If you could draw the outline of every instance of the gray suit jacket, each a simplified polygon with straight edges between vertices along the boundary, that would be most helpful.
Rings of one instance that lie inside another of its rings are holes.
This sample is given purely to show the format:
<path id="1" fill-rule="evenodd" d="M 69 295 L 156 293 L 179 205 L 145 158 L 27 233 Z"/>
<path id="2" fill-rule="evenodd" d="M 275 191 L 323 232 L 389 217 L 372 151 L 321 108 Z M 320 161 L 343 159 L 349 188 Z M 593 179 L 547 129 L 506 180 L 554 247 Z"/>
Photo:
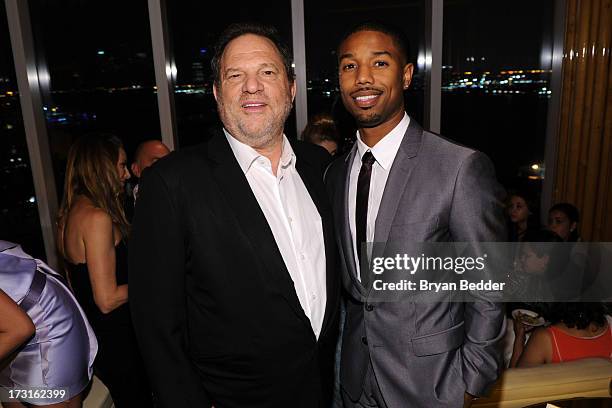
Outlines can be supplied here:
<path id="1" fill-rule="evenodd" d="M 335 224 L 341 255 L 343 283 L 347 293 L 347 316 L 344 328 L 341 363 L 341 385 L 353 401 L 359 398 L 370 360 L 388 408 L 421 407 L 459 407 L 463 405 L 463 394 L 483 395 L 497 377 L 501 358 L 497 345 L 503 333 L 503 313 L 501 304 L 485 299 L 462 303 L 449 301 L 441 295 L 430 302 L 417 302 L 407 297 L 391 302 L 375 302 L 372 291 L 365 288 L 357 278 L 350 230 L 347 198 L 350 168 L 357 149 L 355 145 L 352 150 L 331 164 L 326 175 L 328 192 L 334 207 Z M 481 242 L 502 241 L 506 237 L 503 209 L 504 191 L 496 181 L 492 164 L 484 154 L 461 146 L 425 131 L 412 118 L 390 171 L 375 224 L 375 242 Z"/>

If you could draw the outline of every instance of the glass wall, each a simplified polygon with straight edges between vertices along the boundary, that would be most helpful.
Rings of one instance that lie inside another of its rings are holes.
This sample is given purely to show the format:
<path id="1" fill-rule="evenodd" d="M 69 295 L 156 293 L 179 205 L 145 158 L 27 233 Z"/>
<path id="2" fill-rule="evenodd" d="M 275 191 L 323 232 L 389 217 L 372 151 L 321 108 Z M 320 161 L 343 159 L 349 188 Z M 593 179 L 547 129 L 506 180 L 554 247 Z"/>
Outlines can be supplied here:
<path id="1" fill-rule="evenodd" d="M 25 251 L 41 259 L 45 259 L 45 253 L 29 158 L 16 78 L 4 2 L 0 2 L 0 66 L 0 239 L 21 244 Z"/>
<path id="2" fill-rule="evenodd" d="M 550 88 L 552 36 L 554 0 L 528 1 L 524 0 L 507 3 L 478 0 L 450 0 L 444 2 L 442 117 L 441 124 L 442 134 L 470 147 L 483 151 L 492 158 L 499 178 L 506 188 L 524 190 L 539 202 L 538 198 L 544 173 L 544 153 L 548 102 L 551 96 Z"/>
<path id="3" fill-rule="evenodd" d="M 65 164 L 68 148 L 76 137 L 89 132 L 107 132 L 115 134 L 123 140 L 129 159 L 139 143 L 146 139 L 161 138 L 160 131 L 147 4 L 147 0 L 90 2 L 30 0 L 30 11 L 42 83 L 46 117 L 58 191 L 61 197 Z"/>
<path id="4" fill-rule="evenodd" d="M 287 0 L 279 0 L 260 3 L 240 0 L 229 2 L 219 2 L 212 5 L 207 2 L 167 2 L 169 23 L 176 69 L 177 79 L 175 90 L 175 103 L 179 143 L 180 147 L 196 144 L 204 140 L 207 128 L 220 126 L 212 89 L 210 62 L 214 52 L 213 48 L 221 32 L 231 23 L 244 22 L 259 22 L 275 26 L 288 45 L 292 46 L 291 2 Z M 295 108 L 284 127 L 288 137 L 296 137 Z"/>
<path id="5" fill-rule="evenodd" d="M 415 72 L 411 86 L 405 94 L 407 112 L 419 122 L 423 123 L 424 93 L 424 66 L 417 64 L 419 55 L 424 55 L 424 19 L 425 13 L 424 0 L 383 0 L 374 2 L 361 0 L 340 0 L 336 1 L 316 0 L 304 1 L 305 17 L 306 52 L 308 99 L 308 117 L 321 113 L 331 113 L 339 126 L 345 149 L 351 145 L 355 136 L 355 128 L 352 119 L 343 106 L 339 95 L 336 48 L 341 37 L 347 30 L 358 23 L 370 20 L 378 20 L 389 23 L 403 30 L 410 42 L 410 59 L 415 65 Z"/>
<path id="6" fill-rule="evenodd" d="M 521 0 L 510 4 L 478 0 L 444 0 L 441 134 L 484 152 L 493 159 L 499 178 L 506 187 L 528 190 L 534 193 L 536 202 L 545 174 L 544 151 L 548 104 L 551 96 L 550 79 L 554 0 L 529 1 Z M 92 2 L 29 0 L 38 64 L 58 193 L 62 193 L 66 154 L 73 140 L 84 133 L 98 131 L 115 133 L 124 140 L 129 156 L 141 140 L 161 137 L 160 131 L 147 4 L 147 0 Z M 367 20 L 381 20 L 400 27 L 411 41 L 411 57 L 416 69 L 411 87 L 405 94 L 408 113 L 422 124 L 424 106 L 425 0 L 381 0 L 376 2 L 360 0 L 304 0 L 308 115 L 330 112 L 338 123 L 346 147 L 354 140 L 354 123 L 342 105 L 338 90 L 336 48 L 341 35 L 355 23 Z M 205 2 L 166 2 L 173 58 L 176 71 L 175 98 L 179 148 L 204 140 L 207 128 L 220 125 L 212 90 L 210 64 L 214 44 L 222 30 L 232 22 L 258 21 L 275 25 L 288 44 L 292 45 L 291 0 L 276 0 L 262 4 L 240 1 L 211 5 Z M 0 45 L 6 58 L 0 59 L 0 162 L 2 169 L 0 192 L 0 237 L 30 242 L 30 250 L 42 255 L 42 243 L 15 80 L 5 13 L 3 8 Z M 287 136 L 295 138 L 295 115 L 293 111 L 286 126 Z"/>

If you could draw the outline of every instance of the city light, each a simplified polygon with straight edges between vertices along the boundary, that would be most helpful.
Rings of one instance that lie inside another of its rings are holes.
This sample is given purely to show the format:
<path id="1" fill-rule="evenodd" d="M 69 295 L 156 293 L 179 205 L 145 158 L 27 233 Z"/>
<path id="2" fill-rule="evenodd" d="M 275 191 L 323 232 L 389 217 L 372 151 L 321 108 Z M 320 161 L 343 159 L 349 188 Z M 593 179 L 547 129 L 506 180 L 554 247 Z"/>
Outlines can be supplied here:
<path id="1" fill-rule="evenodd" d="M 98 50 L 97 53 L 97 55 L 105 55 L 105 51 L 101 50 Z"/>
<path id="2" fill-rule="evenodd" d="M 35 203 L 36 201 L 35 197 L 31 196 L 33 197 L 30 197 L 28 201 L 31 203 Z"/>
<path id="3" fill-rule="evenodd" d="M 539 171 L 540 167 L 538 164 L 533 164 L 531 167 L 532 169 L 537 171 L 538 169 Z"/>

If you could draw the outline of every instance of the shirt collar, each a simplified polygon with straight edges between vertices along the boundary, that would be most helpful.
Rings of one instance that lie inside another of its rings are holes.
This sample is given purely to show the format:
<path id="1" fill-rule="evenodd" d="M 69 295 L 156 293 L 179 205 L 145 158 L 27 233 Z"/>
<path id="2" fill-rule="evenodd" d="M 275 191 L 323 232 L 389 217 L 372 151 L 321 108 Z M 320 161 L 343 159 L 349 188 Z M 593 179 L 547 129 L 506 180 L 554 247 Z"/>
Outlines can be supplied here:
<path id="1" fill-rule="evenodd" d="M 404 116 L 394 129 L 393 129 L 371 148 L 362 141 L 358 130 L 356 140 L 359 157 L 361 160 L 367 151 L 371 151 L 376 161 L 383 169 L 388 170 L 391 166 L 408 127 L 410 123 L 410 118 L 404 111 Z"/>
<path id="2" fill-rule="evenodd" d="M 250 146 L 241 142 L 234 137 L 224 128 L 223 130 L 226 137 L 243 173 L 246 174 L 250 169 L 252 165 L 258 158 L 262 157 L 269 162 L 268 158 L 262 155 Z M 290 166 L 295 167 L 296 157 L 294 152 L 286 136 L 283 133 L 283 141 L 281 157 L 279 163 L 279 168 L 285 169 Z"/>

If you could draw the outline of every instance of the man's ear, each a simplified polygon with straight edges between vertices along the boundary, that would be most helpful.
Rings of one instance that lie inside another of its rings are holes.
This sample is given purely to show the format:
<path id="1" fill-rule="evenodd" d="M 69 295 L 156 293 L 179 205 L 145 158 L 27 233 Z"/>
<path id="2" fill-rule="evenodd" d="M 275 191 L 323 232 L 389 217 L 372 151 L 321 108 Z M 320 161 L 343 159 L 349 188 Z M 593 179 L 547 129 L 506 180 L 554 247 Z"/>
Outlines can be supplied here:
<path id="1" fill-rule="evenodd" d="M 213 83 L 213 94 L 216 101 L 218 102 L 217 93 L 217 88 L 216 83 Z"/>
<path id="2" fill-rule="evenodd" d="M 132 163 L 130 167 L 132 174 L 133 175 L 139 178 L 140 178 L 140 171 L 139 167 L 135 161 L 134 163 Z"/>
<path id="3" fill-rule="evenodd" d="M 404 66 L 403 71 L 402 81 L 403 83 L 403 89 L 406 90 L 410 85 L 412 78 L 414 69 L 414 65 L 412 63 L 408 63 Z"/>
<path id="4" fill-rule="evenodd" d="M 297 90 L 296 81 L 295 79 L 294 79 L 291 84 L 291 88 L 290 86 L 292 98 L 292 102 L 294 102 Z"/>

